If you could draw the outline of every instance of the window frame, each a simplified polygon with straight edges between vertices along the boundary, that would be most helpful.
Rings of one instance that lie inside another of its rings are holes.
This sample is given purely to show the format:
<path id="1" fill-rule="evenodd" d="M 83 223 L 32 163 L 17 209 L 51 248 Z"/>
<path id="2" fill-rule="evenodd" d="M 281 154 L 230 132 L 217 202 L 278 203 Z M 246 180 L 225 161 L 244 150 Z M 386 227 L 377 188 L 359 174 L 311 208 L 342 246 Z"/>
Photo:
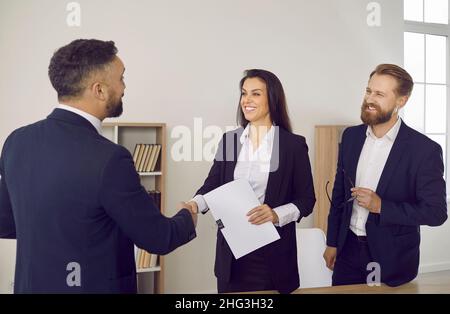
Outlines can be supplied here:
<path id="1" fill-rule="evenodd" d="M 447 98 L 446 110 L 445 151 L 445 157 L 446 155 L 444 179 L 446 179 L 447 201 L 450 201 L 450 182 L 448 182 L 446 178 L 450 178 L 450 155 L 449 157 L 450 129 L 450 2 L 449 0 L 448 11 L 448 24 L 443 24 L 422 22 L 405 20 L 403 15 L 404 27 L 404 32 L 424 34 L 424 35 L 447 36 L 447 41 L 446 54 L 447 58 L 446 63 L 446 76 Z M 432 84 L 426 82 L 426 62 L 425 64 L 425 82 L 416 82 L 419 84 L 423 83 L 425 87 L 425 98 L 426 96 L 426 85 L 443 85 L 441 84 Z M 424 134 L 434 134 L 432 133 L 426 133 L 426 126 L 424 123 Z M 425 109 L 423 118 L 425 124 L 426 115 L 426 111 Z M 426 59 L 426 41 L 425 43 L 425 61 Z M 404 111 L 402 111 L 402 117 L 404 117 Z"/>

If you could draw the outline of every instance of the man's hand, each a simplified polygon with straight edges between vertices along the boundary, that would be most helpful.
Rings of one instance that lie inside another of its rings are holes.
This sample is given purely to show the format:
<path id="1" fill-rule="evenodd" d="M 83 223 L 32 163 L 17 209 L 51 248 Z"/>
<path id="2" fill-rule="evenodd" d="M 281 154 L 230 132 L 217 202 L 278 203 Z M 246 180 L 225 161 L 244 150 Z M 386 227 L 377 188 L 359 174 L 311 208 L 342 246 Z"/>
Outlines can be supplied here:
<path id="1" fill-rule="evenodd" d="M 253 224 L 258 225 L 262 224 L 266 222 L 278 223 L 279 221 L 278 215 L 267 204 L 264 204 L 257 207 L 256 207 L 247 213 L 247 216 L 252 216 L 249 218 L 249 222 Z"/>
<path id="2" fill-rule="evenodd" d="M 334 268 L 335 262 L 336 261 L 337 249 L 338 248 L 334 247 L 327 246 L 327 247 L 323 255 L 324 258 L 326 262 L 326 266 L 331 270 L 335 269 Z"/>
<path id="3" fill-rule="evenodd" d="M 369 189 L 357 187 L 358 188 L 353 188 L 351 189 L 352 193 L 352 197 L 356 197 L 359 206 L 360 206 L 367 209 L 372 213 L 380 214 L 381 210 L 381 198 L 373 191 Z"/>
<path id="4" fill-rule="evenodd" d="M 179 210 L 183 209 L 187 209 L 190 211 L 193 221 L 195 228 L 197 225 L 198 211 L 197 204 L 194 202 L 181 202 L 180 204 L 179 202 L 178 208 Z"/>
<path id="5" fill-rule="evenodd" d="M 198 214 L 198 204 L 194 201 L 190 201 L 185 204 L 187 204 L 191 206 L 192 206 L 193 211 Z"/>

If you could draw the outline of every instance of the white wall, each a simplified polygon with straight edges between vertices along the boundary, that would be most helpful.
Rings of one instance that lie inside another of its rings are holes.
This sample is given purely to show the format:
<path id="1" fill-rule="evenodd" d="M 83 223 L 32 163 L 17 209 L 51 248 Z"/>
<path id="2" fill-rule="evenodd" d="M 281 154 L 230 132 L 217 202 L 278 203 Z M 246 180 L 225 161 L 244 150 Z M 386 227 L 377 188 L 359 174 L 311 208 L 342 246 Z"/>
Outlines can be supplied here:
<path id="1" fill-rule="evenodd" d="M 9 294 L 13 292 L 13 288 L 15 265 L 16 241 L 17 240 L 5 239 L 0 239 L 0 294 Z"/>
<path id="2" fill-rule="evenodd" d="M 54 50 L 76 38 L 95 38 L 115 41 L 126 67 L 126 92 L 122 121 L 167 122 L 169 130 L 178 125 L 193 126 L 193 117 L 202 117 L 204 125 L 217 125 L 222 127 L 235 124 L 235 114 L 239 95 L 238 86 L 243 70 L 254 67 L 269 69 L 278 75 L 283 82 L 288 99 L 289 109 L 295 132 L 306 136 L 313 160 L 314 126 L 318 124 L 359 124 L 359 108 L 369 72 L 378 64 L 384 62 L 402 63 L 403 29 L 401 0 L 379 0 L 382 10 L 381 27 L 369 27 L 366 22 L 368 1 L 362 0 L 188 0 L 160 0 L 146 1 L 90 0 L 78 1 L 82 8 L 82 26 L 78 28 L 67 28 L 65 5 L 70 1 L 52 0 L 0 0 L 0 123 L 0 145 L 13 129 L 45 117 L 56 104 L 56 95 L 47 79 L 47 65 Z M 166 292 L 212 292 L 216 289 L 213 269 L 215 238 L 215 228 L 210 214 L 200 218 L 197 239 L 166 257 Z M 168 214 L 173 215 L 177 201 L 189 199 L 203 181 L 210 167 L 209 162 L 175 162 L 168 157 Z M 430 242 L 425 250 L 431 263 L 436 260 L 450 261 L 450 253 L 437 250 Z M 312 226 L 312 217 L 303 221 L 302 226 Z M 169 147 L 174 141 L 169 138 Z"/>

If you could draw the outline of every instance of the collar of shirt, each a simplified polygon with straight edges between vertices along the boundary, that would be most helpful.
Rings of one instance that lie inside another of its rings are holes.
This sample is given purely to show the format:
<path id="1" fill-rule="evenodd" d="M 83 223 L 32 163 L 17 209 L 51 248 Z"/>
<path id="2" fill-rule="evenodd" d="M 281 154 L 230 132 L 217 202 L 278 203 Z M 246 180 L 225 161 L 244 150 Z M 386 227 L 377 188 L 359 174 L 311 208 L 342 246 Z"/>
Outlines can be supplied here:
<path id="1" fill-rule="evenodd" d="M 269 144 L 273 141 L 274 131 L 274 126 L 272 125 L 270 129 L 266 134 L 264 137 L 262 142 Z M 244 144 L 245 140 L 247 140 L 249 136 L 250 128 L 250 123 L 248 123 L 242 134 L 240 138 L 240 143 L 243 144 Z"/>
<path id="2" fill-rule="evenodd" d="M 101 133 L 101 120 L 94 116 L 88 113 L 73 107 L 67 105 L 61 104 L 59 104 L 57 108 L 65 110 L 72 112 L 81 116 L 90 122 L 95 128 L 100 135 Z"/>
<path id="3" fill-rule="evenodd" d="M 249 135 L 250 129 L 250 124 L 248 124 L 240 138 L 240 141 L 242 145 L 242 149 L 237 160 L 242 161 L 258 162 L 265 167 L 267 166 L 266 164 L 270 162 L 273 146 L 274 131 L 275 129 L 273 125 L 265 136 L 256 150 L 254 152 L 250 139 Z"/>
<path id="4" fill-rule="evenodd" d="M 391 129 L 381 138 L 376 137 L 376 135 L 374 134 L 372 129 L 371 126 L 369 126 L 367 127 L 366 136 L 370 136 L 372 138 L 376 140 L 378 139 L 382 139 L 386 138 L 391 141 L 394 142 L 398 134 L 401 124 L 401 118 L 398 118 L 397 121 Z"/>

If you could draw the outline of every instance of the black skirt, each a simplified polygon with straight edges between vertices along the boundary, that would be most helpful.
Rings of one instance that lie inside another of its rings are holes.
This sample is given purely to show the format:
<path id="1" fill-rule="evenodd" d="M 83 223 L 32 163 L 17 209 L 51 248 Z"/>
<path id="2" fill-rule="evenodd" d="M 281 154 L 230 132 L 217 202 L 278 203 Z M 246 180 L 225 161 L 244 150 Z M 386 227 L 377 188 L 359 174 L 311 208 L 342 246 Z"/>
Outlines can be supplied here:
<path id="1" fill-rule="evenodd" d="M 217 281 L 218 289 L 218 293 L 244 292 L 254 291 L 275 290 L 270 274 L 270 269 L 268 266 L 267 259 L 262 248 L 248 254 L 237 260 L 233 259 L 231 273 L 231 277 L 229 283 L 219 279 Z"/>

